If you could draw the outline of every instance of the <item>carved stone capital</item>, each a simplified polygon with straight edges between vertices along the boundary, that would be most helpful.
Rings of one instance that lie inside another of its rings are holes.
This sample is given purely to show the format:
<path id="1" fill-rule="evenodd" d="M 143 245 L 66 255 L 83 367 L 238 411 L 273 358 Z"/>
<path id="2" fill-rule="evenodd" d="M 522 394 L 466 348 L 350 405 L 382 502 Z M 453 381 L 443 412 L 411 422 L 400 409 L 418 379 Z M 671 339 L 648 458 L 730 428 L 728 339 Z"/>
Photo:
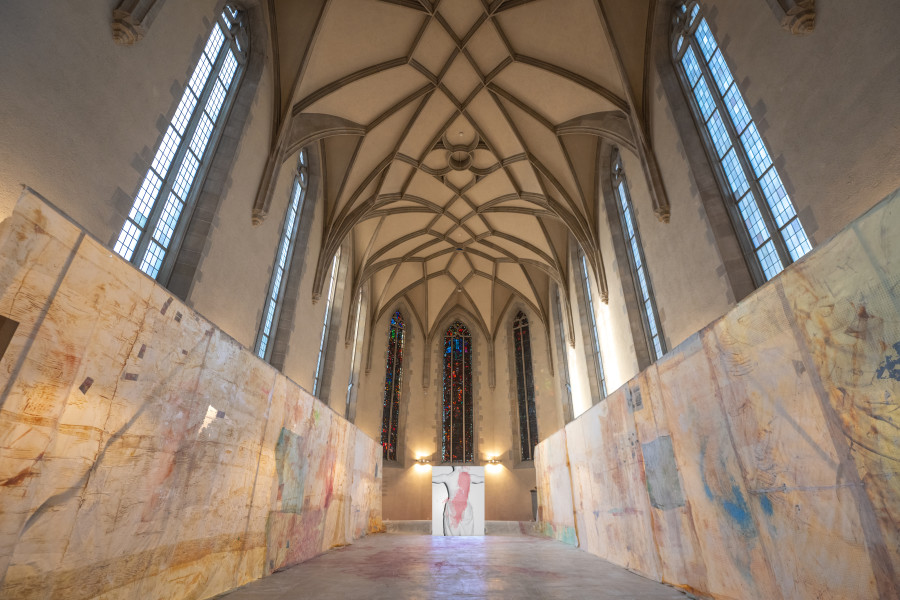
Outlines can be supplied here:
<path id="1" fill-rule="evenodd" d="M 264 221 L 267 215 L 267 211 L 263 210 L 262 208 L 254 207 L 252 210 L 251 218 L 253 226 L 257 226 L 261 225 Z"/>
<path id="2" fill-rule="evenodd" d="M 796 35 L 801 35 L 810 33 L 814 30 L 816 17 L 815 0 L 789 0 L 781 2 L 785 7 L 785 15 L 781 23 L 783 28 Z"/>
<path id="3" fill-rule="evenodd" d="M 111 26 L 113 39 L 118 45 L 133 45 L 142 39 L 147 32 L 153 17 L 165 0 L 122 0 L 117 8 L 113 9 Z"/>

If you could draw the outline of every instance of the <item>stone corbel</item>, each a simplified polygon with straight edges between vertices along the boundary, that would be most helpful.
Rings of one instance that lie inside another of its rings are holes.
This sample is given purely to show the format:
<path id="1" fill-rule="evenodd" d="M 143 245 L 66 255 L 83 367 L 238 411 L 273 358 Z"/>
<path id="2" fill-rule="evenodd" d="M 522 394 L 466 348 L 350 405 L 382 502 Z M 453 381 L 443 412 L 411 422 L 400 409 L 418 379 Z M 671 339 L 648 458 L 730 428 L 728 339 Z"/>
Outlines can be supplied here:
<path id="1" fill-rule="evenodd" d="M 113 40 L 120 45 L 133 45 L 142 39 L 148 30 L 154 16 L 165 0 L 122 0 L 118 7 L 113 10 L 111 23 Z"/>
<path id="2" fill-rule="evenodd" d="M 782 28 L 796 35 L 802 35 L 811 33 L 814 29 L 816 15 L 815 0 L 778 0 L 778 3 L 784 12 L 784 16 L 781 22 Z"/>

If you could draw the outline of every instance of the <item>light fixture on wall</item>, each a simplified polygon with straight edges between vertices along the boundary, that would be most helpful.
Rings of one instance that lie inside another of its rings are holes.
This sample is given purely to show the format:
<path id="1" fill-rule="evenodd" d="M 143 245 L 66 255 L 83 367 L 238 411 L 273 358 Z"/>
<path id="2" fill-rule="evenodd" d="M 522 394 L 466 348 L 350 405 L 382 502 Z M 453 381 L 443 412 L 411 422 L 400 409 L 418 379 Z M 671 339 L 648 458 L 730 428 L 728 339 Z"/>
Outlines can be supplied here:
<path id="1" fill-rule="evenodd" d="M 501 461 L 496 457 L 490 457 L 487 461 L 488 464 L 493 465 L 497 465 L 501 464 Z"/>
<path id="2" fill-rule="evenodd" d="M 430 455 L 426 455 L 416 454 L 415 465 L 416 470 L 426 470 L 430 469 L 431 457 Z"/>

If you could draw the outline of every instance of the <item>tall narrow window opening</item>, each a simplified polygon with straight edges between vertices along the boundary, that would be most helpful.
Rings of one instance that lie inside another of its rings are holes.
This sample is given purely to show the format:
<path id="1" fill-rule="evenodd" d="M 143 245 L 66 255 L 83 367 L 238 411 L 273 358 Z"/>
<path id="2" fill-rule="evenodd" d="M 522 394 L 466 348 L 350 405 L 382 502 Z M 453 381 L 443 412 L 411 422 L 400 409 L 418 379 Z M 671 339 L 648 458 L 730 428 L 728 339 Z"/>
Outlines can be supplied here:
<path id="1" fill-rule="evenodd" d="M 327 343 L 328 332 L 331 319 L 337 280 L 337 273 L 340 261 L 341 250 L 339 250 L 333 259 L 328 288 L 328 294 L 324 314 L 324 319 L 323 323 L 313 386 L 313 395 L 318 396 L 320 392 L 321 379 Z"/>
<path id="2" fill-rule="evenodd" d="M 585 256 L 582 253 L 581 258 L 582 280 L 585 299 L 585 308 L 588 315 L 588 323 L 590 331 L 590 336 L 592 344 L 593 364 L 596 374 L 600 396 L 601 399 L 606 398 L 607 392 L 605 378 L 600 348 L 599 335 L 595 314 L 595 308 L 593 302 L 588 268 Z"/>
<path id="3" fill-rule="evenodd" d="M 612 164 L 612 183 L 615 193 L 624 235 L 626 239 L 627 252 L 633 280 L 641 301 L 641 314 L 648 346 L 654 360 L 661 358 L 665 351 L 664 341 L 660 332 L 658 314 L 652 287 L 647 269 L 639 232 L 625 175 L 621 156 L 615 152 Z"/>
<path id="4" fill-rule="evenodd" d="M 397 452 L 398 432 L 402 371 L 403 349 L 405 333 L 405 325 L 401 313 L 397 310 L 392 317 L 390 324 L 383 402 L 382 434 L 383 458 L 387 460 L 397 460 Z"/>
<path id="5" fill-rule="evenodd" d="M 532 366 L 529 326 L 528 320 L 525 314 L 519 311 L 515 318 L 513 325 L 517 385 L 517 402 L 519 421 L 521 456 L 523 461 L 534 459 L 534 447 L 538 441 L 538 435 Z"/>
<path id="6" fill-rule="evenodd" d="M 678 73 L 708 153 L 727 200 L 727 205 L 752 272 L 758 284 L 765 282 L 811 250 L 811 245 L 732 74 L 697 2 L 681 2 L 674 11 L 673 55 Z"/>
<path id="7" fill-rule="evenodd" d="M 474 462 L 473 438 L 473 408 L 471 378 L 471 338 L 468 328 L 459 321 L 455 321 L 445 333 L 443 350 L 444 362 L 442 419 L 442 462 Z"/>
<path id="8" fill-rule="evenodd" d="M 564 380 L 564 385 L 566 393 L 566 403 L 564 407 L 564 412 L 567 423 L 574 418 L 573 409 L 572 387 L 569 366 L 565 324 L 563 317 L 562 304 L 558 285 L 555 291 L 555 299 L 556 319 L 558 326 L 558 345 L 561 357 L 561 370 Z"/>
<path id="9" fill-rule="evenodd" d="M 144 178 L 125 223 L 114 246 L 114 251 L 135 264 L 146 274 L 165 283 L 168 279 L 174 262 L 170 255 L 180 244 L 196 198 L 209 165 L 246 64 L 248 47 L 244 14 L 228 4 L 216 21 L 199 60 L 190 78 L 170 124 Z"/>
<path id="10" fill-rule="evenodd" d="M 290 200 L 286 213 L 282 234 L 275 258 L 275 263 L 270 281 L 257 343 L 257 355 L 263 359 L 268 359 L 271 354 L 271 338 L 273 334 L 273 328 L 277 322 L 285 287 L 287 283 L 287 272 L 294 250 L 294 244 L 299 224 L 299 218 L 305 197 L 308 181 L 308 161 L 306 151 L 301 149 L 298 157 L 297 172 L 292 187 Z"/>

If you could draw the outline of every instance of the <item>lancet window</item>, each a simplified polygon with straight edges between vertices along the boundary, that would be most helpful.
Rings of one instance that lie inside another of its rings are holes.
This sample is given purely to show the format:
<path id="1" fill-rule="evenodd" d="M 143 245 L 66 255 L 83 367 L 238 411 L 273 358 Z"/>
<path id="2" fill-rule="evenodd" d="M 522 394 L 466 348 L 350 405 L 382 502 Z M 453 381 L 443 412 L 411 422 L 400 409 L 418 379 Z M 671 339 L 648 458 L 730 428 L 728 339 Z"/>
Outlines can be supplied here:
<path id="1" fill-rule="evenodd" d="M 179 247 L 200 189 L 244 71 L 248 48 L 244 13 L 227 4 L 214 23 L 212 30 L 159 147 L 143 180 L 113 250 L 151 277 L 166 284 L 174 264 L 173 256 Z"/>
<path id="2" fill-rule="evenodd" d="M 260 358 L 267 359 L 271 352 L 271 340 L 275 326 L 278 322 L 278 315 L 287 282 L 287 273 L 293 256 L 295 241 L 308 182 L 308 160 L 306 150 L 301 150 L 298 157 L 297 172 L 292 186 L 290 201 L 287 209 L 281 237 L 269 286 L 257 343 L 257 354 Z"/>
<path id="3" fill-rule="evenodd" d="M 783 183 L 709 26 L 696 2 L 683 2 L 675 8 L 672 49 L 677 71 L 727 203 L 728 209 L 757 285 L 775 276 L 786 266 L 809 252 L 812 247 Z"/>
<path id="4" fill-rule="evenodd" d="M 661 358 L 665 351 L 664 341 L 660 332 L 658 314 L 652 287 L 647 269 L 640 236 L 621 157 L 616 153 L 612 165 L 612 183 L 615 193 L 633 281 L 641 303 L 641 312 L 644 329 L 651 356 L 655 360 Z"/>
<path id="5" fill-rule="evenodd" d="M 474 461 L 473 434 L 473 416 L 471 350 L 471 337 L 468 329 L 461 321 L 456 321 L 449 327 L 444 336 L 443 357 L 442 449 L 442 462 L 458 462 L 465 463 Z"/>
<path id="6" fill-rule="evenodd" d="M 534 447 L 538 442 L 538 435 L 534 385 L 532 367 L 532 361 L 529 326 L 527 317 L 523 312 L 519 311 L 513 323 L 513 330 L 516 370 L 517 392 L 517 405 L 519 421 L 521 457 L 523 461 L 534 459 Z"/>
<path id="7" fill-rule="evenodd" d="M 388 339 L 387 358 L 383 400 L 382 437 L 383 455 L 384 460 L 397 460 L 398 431 L 402 375 L 403 352 L 405 333 L 405 324 L 400 312 L 396 311 L 391 319 Z"/>

